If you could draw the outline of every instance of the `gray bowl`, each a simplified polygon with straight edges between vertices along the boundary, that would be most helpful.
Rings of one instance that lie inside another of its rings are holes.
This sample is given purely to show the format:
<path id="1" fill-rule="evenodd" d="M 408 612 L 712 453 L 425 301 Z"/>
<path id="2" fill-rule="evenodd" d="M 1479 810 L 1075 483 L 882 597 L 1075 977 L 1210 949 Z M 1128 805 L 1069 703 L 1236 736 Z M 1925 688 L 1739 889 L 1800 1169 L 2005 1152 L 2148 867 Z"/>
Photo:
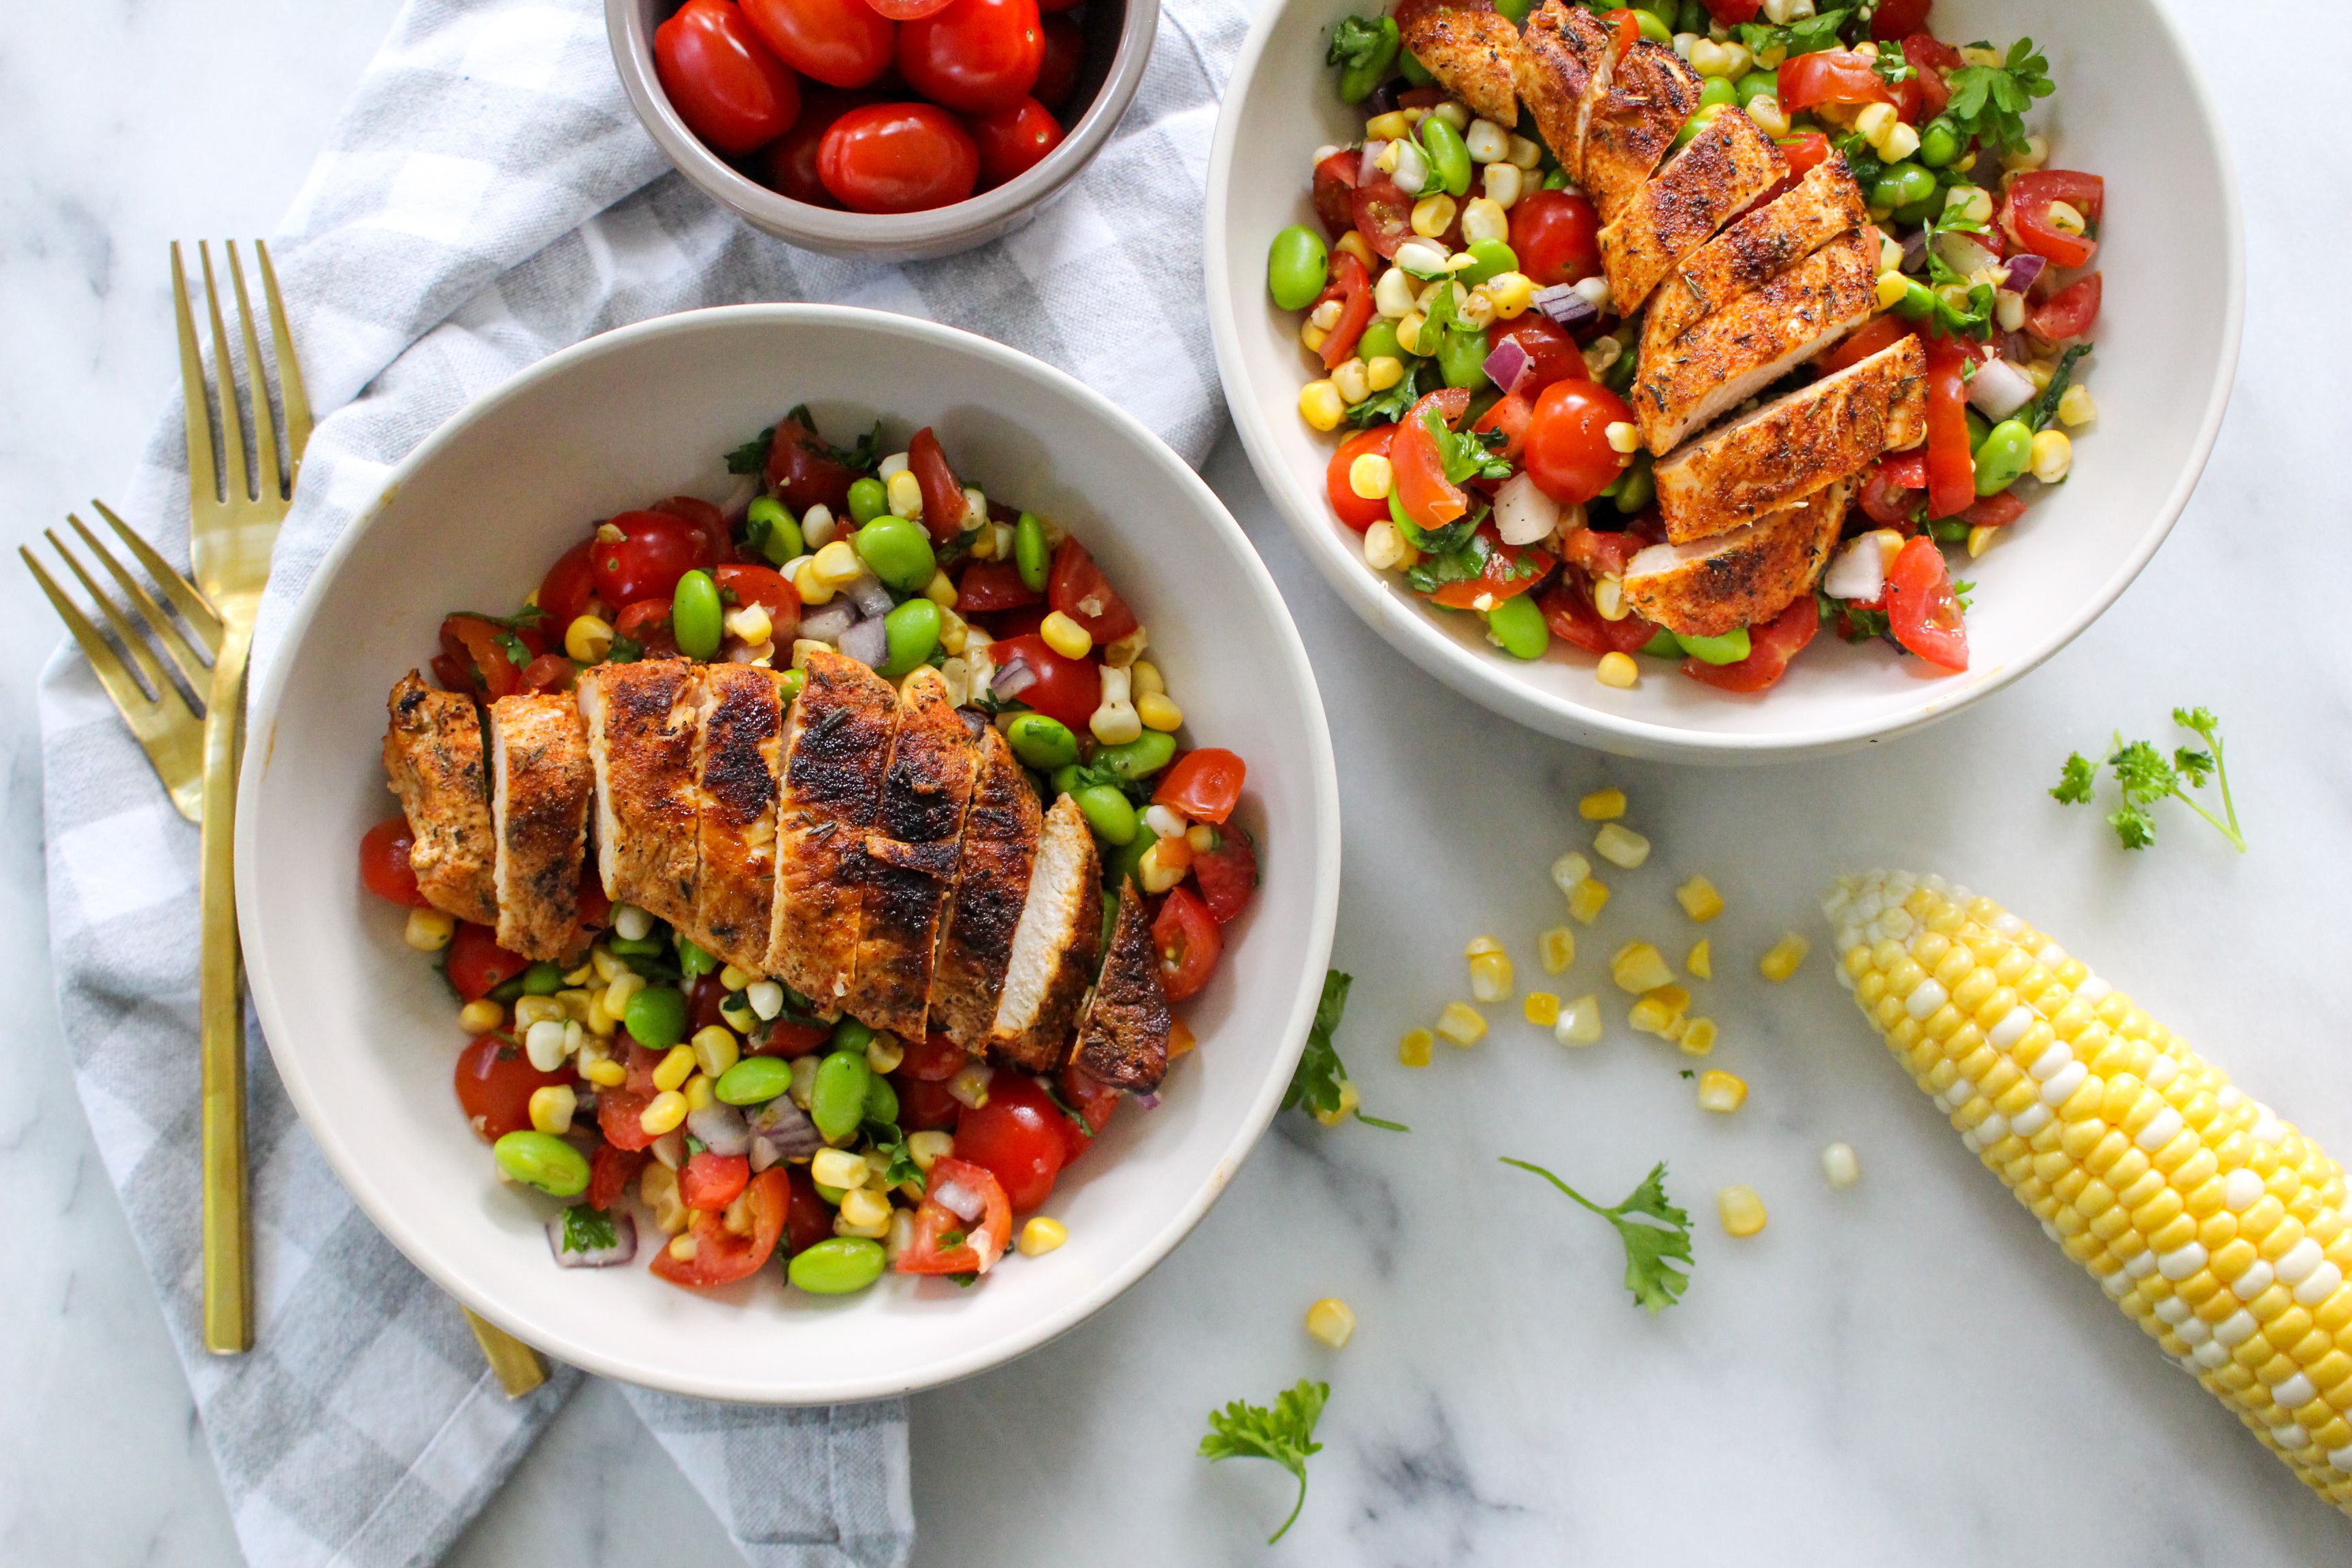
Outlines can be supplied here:
<path id="1" fill-rule="evenodd" d="M 1087 105 L 1058 147 L 1038 164 L 1006 184 L 952 205 L 910 214 L 872 215 L 818 207 L 788 197 L 752 180 L 700 142 L 684 124 L 659 85 L 652 55 L 653 30 L 677 6 L 678 0 L 605 0 L 609 41 L 622 82 L 640 120 L 670 162 L 697 187 L 765 233 L 801 247 L 835 256 L 879 261 L 926 259 L 957 253 L 997 238 L 1026 223 L 1099 152 L 1138 89 L 1155 37 L 1160 0 L 1089 0 L 1082 25 L 1087 47 L 1070 101 Z"/>

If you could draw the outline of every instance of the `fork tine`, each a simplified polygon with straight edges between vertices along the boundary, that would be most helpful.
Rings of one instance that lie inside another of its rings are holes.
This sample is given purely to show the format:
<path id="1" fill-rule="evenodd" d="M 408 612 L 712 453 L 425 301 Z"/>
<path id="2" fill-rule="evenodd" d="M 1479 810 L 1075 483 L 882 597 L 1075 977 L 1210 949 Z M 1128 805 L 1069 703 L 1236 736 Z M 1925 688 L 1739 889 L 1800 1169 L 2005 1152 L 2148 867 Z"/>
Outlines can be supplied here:
<path id="1" fill-rule="evenodd" d="M 246 438 L 221 299 L 207 241 L 199 241 L 199 257 L 205 286 L 214 356 L 214 379 L 216 386 L 227 499 L 232 505 L 247 502 L 252 497 L 246 460 Z"/>
<path id="2" fill-rule="evenodd" d="M 300 464 L 312 426 L 311 411 L 271 256 L 266 241 L 257 240 L 255 244 L 269 319 L 289 460 L 288 475 L 289 491 L 299 477 Z"/>
<path id="3" fill-rule="evenodd" d="M 77 515 L 68 513 L 68 521 L 130 598 L 135 610 L 185 678 L 189 691 L 204 692 L 209 689 L 210 669 L 182 633 L 176 624 L 135 577 L 131 575 Z"/>
<path id="4" fill-rule="evenodd" d="M 83 651 L 109 695 L 126 718 L 134 720 L 153 713 L 160 706 L 160 700 L 148 694 L 99 630 L 62 590 L 27 547 L 19 545 L 18 553 Z"/>
<path id="5" fill-rule="evenodd" d="M 287 492 L 281 488 L 278 434 L 268 376 L 242 263 L 235 239 L 225 242 L 226 264 L 237 306 L 238 324 L 245 351 L 254 431 L 257 494 L 266 498 L 283 500 Z"/>
<path id="6" fill-rule="evenodd" d="M 220 618 L 198 590 L 103 501 L 93 497 L 91 505 L 110 525 L 119 538 L 163 590 L 165 596 L 193 629 L 208 656 L 217 652 L 222 631 Z"/>
<path id="7" fill-rule="evenodd" d="M 43 534 L 101 611 L 124 652 L 135 667 L 146 688 L 161 699 L 175 689 L 146 640 L 53 530 L 45 530 Z"/>
<path id="8" fill-rule="evenodd" d="M 220 491 L 202 361 L 194 326 L 189 286 L 179 242 L 171 245 L 172 276 L 183 382 L 185 431 L 193 503 L 199 511 L 218 504 Z"/>

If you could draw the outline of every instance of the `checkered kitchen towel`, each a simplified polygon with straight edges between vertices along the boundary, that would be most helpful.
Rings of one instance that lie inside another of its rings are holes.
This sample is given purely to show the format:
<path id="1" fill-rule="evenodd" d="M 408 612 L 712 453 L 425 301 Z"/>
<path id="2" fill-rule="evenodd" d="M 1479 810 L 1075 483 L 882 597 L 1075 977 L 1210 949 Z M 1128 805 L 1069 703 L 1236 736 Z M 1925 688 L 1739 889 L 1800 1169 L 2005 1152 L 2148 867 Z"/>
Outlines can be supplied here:
<path id="1" fill-rule="evenodd" d="M 1033 226 L 981 251 L 898 268 L 808 255 L 753 234 L 670 173 L 625 105 L 595 0 L 412 0 L 274 243 L 320 422 L 262 615 L 258 661 L 331 542 L 379 490 L 386 470 L 468 400 L 561 346 L 643 317 L 727 301 L 805 300 L 864 304 L 935 319 L 990 335 L 1066 368 L 1118 400 L 1198 463 L 1222 419 L 1199 274 L 1202 195 L 1216 99 L 1247 24 L 1238 0 L 1165 0 L 1155 53 L 1134 107 L 1092 167 Z M 569 1369 L 520 1403 L 502 1398 L 452 1303 L 407 1265 L 352 1205 L 292 1113 L 256 1027 L 250 1027 L 251 1156 L 260 1310 L 257 1350 L 243 1358 L 214 1359 L 200 1348 L 195 832 L 173 811 L 78 655 L 68 649 L 45 672 L 42 702 L 50 925 L 63 1022 L 95 1137 L 159 1288 L 247 1557 L 257 1565 L 429 1563 L 440 1555 L 578 1384 Z M 903 1562 L 913 1540 L 903 1404 L 791 1412 L 702 1404 L 631 1390 L 635 1405 L 756 1564 L 800 1568 Z M 155 426 L 124 509 L 146 534 L 184 561 L 187 486 L 177 406 Z"/>

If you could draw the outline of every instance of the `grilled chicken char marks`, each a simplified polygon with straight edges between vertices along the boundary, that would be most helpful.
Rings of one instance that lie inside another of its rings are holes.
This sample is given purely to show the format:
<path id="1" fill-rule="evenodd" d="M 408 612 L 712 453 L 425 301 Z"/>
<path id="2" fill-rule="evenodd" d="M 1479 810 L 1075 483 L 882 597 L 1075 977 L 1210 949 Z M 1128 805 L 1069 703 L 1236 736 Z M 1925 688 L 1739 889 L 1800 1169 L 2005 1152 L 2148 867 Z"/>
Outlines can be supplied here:
<path id="1" fill-rule="evenodd" d="M 1058 1069 L 1070 1046 L 1075 1024 L 1099 952 L 1101 940 L 1100 866 L 1092 834 L 1074 798 L 1065 793 L 1045 815 L 1036 856 L 988 1039 L 987 1055 L 997 1062 L 1040 1073 Z"/>
<path id="2" fill-rule="evenodd" d="M 1860 228 L 1869 220 L 1862 194 L 1840 154 L 1832 153 L 1786 193 L 1739 218 L 1691 255 L 1656 288 L 1644 317 L 1644 340 L 1672 344 L 1707 314 L 1741 294 L 1759 287 L 1839 237 Z"/>
<path id="3" fill-rule="evenodd" d="M 699 809 L 697 771 L 702 682 L 695 664 L 675 658 L 595 667 L 582 677 L 578 696 L 595 772 L 599 855 L 604 890 L 614 903 L 629 902 L 676 926 L 690 929 L 695 916 Z"/>
<path id="4" fill-rule="evenodd" d="M 1598 242 L 1614 310 L 1626 316 L 1634 313 L 1674 267 L 1707 242 L 1718 229 L 1786 177 L 1787 165 L 1778 148 L 1744 112 L 1722 112 L 1643 185 L 1616 220 L 1600 231 Z"/>
<path id="5" fill-rule="evenodd" d="M 1398 17 L 1402 45 L 1417 58 L 1440 85 L 1467 104 L 1475 114 L 1507 129 L 1517 122 L 1516 63 L 1520 48 L 1519 29 L 1487 5 L 1413 5 L 1408 0 Z"/>
<path id="6" fill-rule="evenodd" d="M 491 818 L 480 715 L 470 698 L 431 689 L 414 669 L 394 685 L 388 700 L 389 723 L 381 754 L 393 791 L 400 799 L 414 838 L 409 859 L 422 894 L 431 905 L 457 918 L 489 926 L 498 921 L 495 868 L 497 840 Z"/>
<path id="7" fill-rule="evenodd" d="M 1147 1092 L 1158 1086 L 1167 1068 L 1171 1020 L 1160 973 L 1160 956 L 1151 933 L 1152 916 L 1131 879 L 1123 879 L 1112 932 L 1096 988 L 1080 1020 L 1074 1060 L 1080 1070 L 1097 1080 L 1129 1091 Z"/>
<path id="8" fill-rule="evenodd" d="M 870 1026 L 911 1040 L 925 1036 L 940 914 L 959 864 L 959 848 L 979 752 L 940 674 L 926 666 L 910 674 L 902 691 L 898 736 L 872 830 L 866 835 L 856 966 L 844 1009 Z"/>
<path id="9" fill-rule="evenodd" d="M 898 708 L 896 690 L 862 663 L 828 649 L 816 649 L 805 660 L 805 683 L 791 715 L 792 738 L 778 810 L 774 900 L 765 972 L 780 978 L 830 1015 L 848 994 L 856 973 L 866 833 L 874 821 L 898 729 Z"/>
<path id="10" fill-rule="evenodd" d="M 1616 223 L 1635 201 L 1699 101 L 1701 81 L 1670 48 L 1645 39 L 1622 51 L 1607 75 L 1596 73 L 1585 89 L 1580 183 L 1593 201 L 1604 226 Z"/>
<path id="11" fill-rule="evenodd" d="M 513 695 L 497 700 L 488 710 L 493 773 L 493 820 L 497 837 L 497 941 L 501 947 L 535 961 L 555 962 L 577 954 L 585 938 L 578 920 L 578 897 L 586 850 L 588 816 L 594 783 L 584 731 L 574 699 L 560 695 Z"/>
<path id="12" fill-rule="evenodd" d="M 781 677 L 771 669 L 729 662 L 706 666 L 699 786 L 702 804 L 698 839 L 698 865 L 693 940 L 726 962 L 753 973 L 763 970 L 769 947 L 775 883 L 776 811 L 783 754 L 785 705 Z"/>
<path id="13" fill-rule="evenodd" d="M 1688 544 L 1657 543 L 1640 551 L 1629 563 L 1622 581 L 1625 598 L 1641 616 L 1678 634 L 1715 637 L 1769 621 L 1815 585 L 1843 530 L 1847 508 L 1847 485 L 1840 482 L 1746 526 Z"/>
<path id="14" fill-rule="evenodd" d="M 941 916 L 929 1001 L 929 1025 L 975 1055 L 986 1047 L 1037 853 L 1044 812 L 1028 776 L 1000 731 L 983 725 L 975 740 L 976 765 L 965 816 L 955 884 Z"/>
<path id="15" fill-rule="evenodd" d="M 1580 174 L 1588 89 L 1596 78 L 1605 79 L 1612 68 L 1612 31 L 1586 9 L 1568 7 L 1559 0 L 1549 0 L 1528 19 L 1520 50 L 1514 58 L 1515 82 L 1518 95 L 1533 116 L 1538 134 L 1573 179 Z"/>

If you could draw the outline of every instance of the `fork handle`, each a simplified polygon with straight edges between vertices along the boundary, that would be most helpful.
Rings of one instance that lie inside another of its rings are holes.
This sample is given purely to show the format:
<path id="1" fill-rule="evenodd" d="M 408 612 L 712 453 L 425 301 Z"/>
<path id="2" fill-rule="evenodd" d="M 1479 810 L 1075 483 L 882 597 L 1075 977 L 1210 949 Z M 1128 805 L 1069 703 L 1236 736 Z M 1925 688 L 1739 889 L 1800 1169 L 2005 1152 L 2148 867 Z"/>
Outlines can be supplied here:
<path id="1" fill-rule="evenodd" d="M 233 828 L 244 695 L 251 634 L 249 623 L 226 625 L 213 671 L 205 722 L 200 890 L 202 937 L 200 977 L 205 1342 L 216 1354 L 242 1353 L 253 1343 L 252 1279 L 248 1210 L 244 1039 L 233 866 Z"/>

